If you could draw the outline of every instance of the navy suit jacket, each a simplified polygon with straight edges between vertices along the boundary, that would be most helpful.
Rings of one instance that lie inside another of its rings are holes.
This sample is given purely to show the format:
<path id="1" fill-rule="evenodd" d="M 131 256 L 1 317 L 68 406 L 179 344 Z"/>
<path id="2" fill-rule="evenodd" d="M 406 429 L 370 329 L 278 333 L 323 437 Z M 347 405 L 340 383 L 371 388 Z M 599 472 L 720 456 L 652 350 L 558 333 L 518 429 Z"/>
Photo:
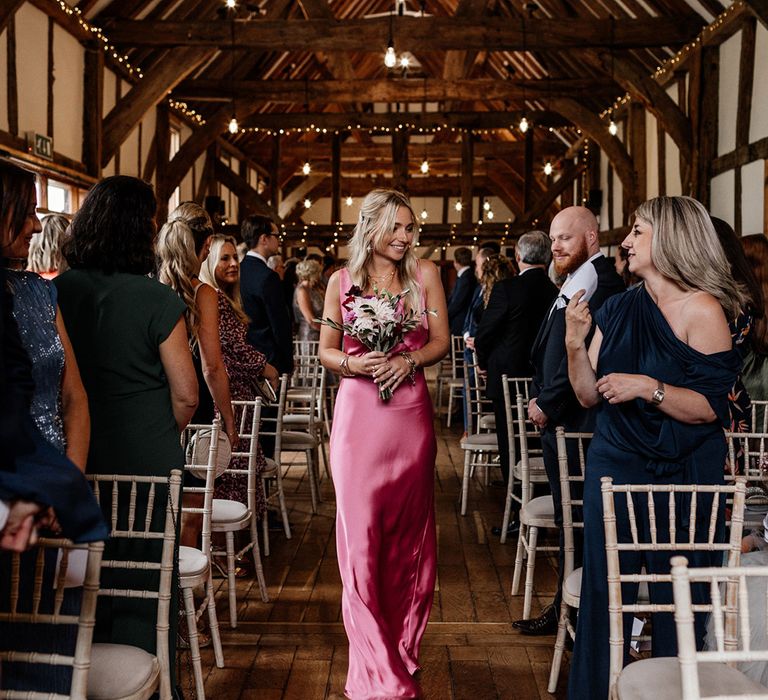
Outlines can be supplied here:
<path id="1" fill-rule="evenodd" d="M 458 278 L 448 299 L 448 316 L 450 331 L 452 335 L 462 335 L 466 315 L 470 305 L 473 295 L 478 283 L 471 266 Z"/>
<path id="2" fill-rule="evenodd" d="M 502 375 L 506 374 L 510 377 L 527 377 L 532 375 L 533 369 L 530 359 L 531 349 L 540 327 L 558 292 L 544 269 L 532 268 L 520 275 L 495 283 L 488 304 L 484 311 L 475 338 L 475 345 L 479 366 L 488 371 L 486 393 L 489 399 L 503 400 Z"/>
<path id="3" fill-rule="evenodd" d="M 594 412 L 584 409 L 579 403 L 570 384 L 568 373 L 567 353 L 565 347 L 565 308 L 553 310 L 542 325 L 532 348 L 531 359 L 535 370 L 532 395 L 537 397 L 537 404 L 548 417 L 547 428 L 553 430 L 558 426 L 562 426 L 568 431 L 584 431 L 589 432 L 594 430 Z M 625 287 L 621 277 L 616 273 L 613 261 L 602 256 L 592 261 L 598 275 L 598 287 L 589 302 L 590 311 L 594 315 L 606 299 L 615 294 L 624 291 Z"/>
<path id="4" fill-rule="evenodd" d="M 275 366 L 280 373 L 290 373 L 293 369 L 293 351 L 291 323 L 288 310 L 284 300 L 282 285 L 279 276 L 260 259 L 247 254 L 241 264 L 240 287 L 244 310 L 250 319 L 247 335 L 247 339 L 250 344 L 265 355 L 269 363 Z"/>
<path id="5" fill-rule="evenodd" d="M 470 338 L 475 336 L 481 319 L 484 312 L 483 289 L 479 284 L 476 285 L 472 294 L 471 300 L 465 316 L 460 335 L 468 335 Z"/>

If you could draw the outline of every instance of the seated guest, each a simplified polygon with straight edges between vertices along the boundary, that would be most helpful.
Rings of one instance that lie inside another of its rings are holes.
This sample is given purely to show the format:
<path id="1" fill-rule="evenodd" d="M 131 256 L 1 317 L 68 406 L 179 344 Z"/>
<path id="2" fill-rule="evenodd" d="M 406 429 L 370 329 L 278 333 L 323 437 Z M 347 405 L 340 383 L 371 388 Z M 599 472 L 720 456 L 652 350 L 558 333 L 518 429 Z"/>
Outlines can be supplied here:
<path id="1" fill-rule="evenodd" d="M 264 355 L 248 344 L 246 338 L 248 319 L 242 308 L 239 287 L 239 263 L 236 256 L 235 239 L 230 236 L 214 235 L 211 239 L 209 253 L 201 268 L 200 275 L 201 281 L 217 291 L 219 330 L 223 360 L 229 379 L 231 395 L 234 400 L 253 400 L 260 395 L 253 384 L 257 377 L 267 377 L 276 387 L 278 379 L 277 369 L 266 363 Z M 225 473 L 215 481 L 215 498 L 237 500 L 247 505 L 247 480 L 240 475 L 232 475 Z M 265 505 L 263 489 L 260 478 L 257 482 L 257 516 L 261 518 Z M 248 469 L 247 458 L 233 458 L 231 468 Z M 260 473 L 266 464 L 260 445 L 257 454 L 257 468 Z M 250 446 L 242 440 L 232 449 L 246 453 Z"/>
<path id="2" fill-rule="evenodd" d="M 55 279 L 61 311 L 69 333 L 88 396 L 91 419 L 91 438 L 87 462 L 89 473 L 169 476 L 172 469 L 183 469 L 184 457 L 180 443 L 180 432 L 187 425 L 197 405 L 198 389 L 188 341 L 184 314 L 186 306 L 175 292 L 148 275 L 155 267 L 154 249 L 156 201 L 151 186 L 133 177 L 115 176 L 103 179 L 91 189 L 71 224 L 71 239 L 66 242 L 64 252 L 70 269 Z M 98 602 L 95 641 L 128 644 L 155 654 L 157 600 L 102 598 Z M 104 559 L 159 560 L 162 541 L 107 542 Z M 104 588 L 149 587 L 160 573 L 135 571 L 131 577 L 121 573 L 118 579 L 106 569 L 100 582 Z M 174 666 L 177 616 L 170 615 L 169 656 Z M 153 528 L 164 529 L 165 508 L 155 508 Z M 102 507 L 107 515 L 111 509 L 111 499 L 103 494 Z M 174 583 L 170 610 L 177 610 L 177 587 Z M 169 496 L 160 488 L 155 499 L 163 503 Z M 127 512 L 128 501 L 118 501 L 119 514 Z"/>
<path id="3" fill-rule="evenodd" d="M 523 235 L 518 241 L 515 256 L 521 274 L 498 282 L 493 287 L 477 331 L 474 342 L 480 368 L 487 371 L 486 396 L 493 402 L 502 474 L 505 482 L 509 480 L 509 446 L 507 440 L 507 425 L 501 375 L 512 377 L 527 377 L 532 375 L 533 370 L 530 360 L 531 347 L 549 308 L 557 295 L 557 289 L 548 278 L 547 267 L 551 258 L 549 237 L 542 231 L 533 231 Z"/>
<path id="4" fill-rule="evenodd" d="M 601 477 L 611 476 L 616 484 L 722 484 L 727 448 L 722 432 L 729 420 L 728 395 L 741 365 L 740 353 L 734 348 L 729 323 L 745 307 L 745 294 L 734 278 L 707 211 L 698 201 L 685 197 L 657 197 L 639 205 L 631 231 L 622 243 L 628 250 L 629 267 L 644 283 L 607 300 L 596 314 L 594 334 L 587 350 L 586 340 L 592 328 L 592 318 L 582 290 L 574 291 L 566 310 L 568 376 L 581 406 L 598 408 L 595 434 L 588 451 L 584 497 L 584 559 L 577 631 L 569 681 L 569 698 L 608 698 L 609 689 L 609 617 Z M 653 614 L 652 656 L 674 656 L 677 648 L 673 615 Z M 643 557 L 622 557 L 622 574 L 639 573 L 643 564 L 648 574 L 669 574 L 671 551 L 645 552 Z M 619 542 L 631 541 L 626 503 L 618 499 L 616 513 Z M 720 552 L 685 552 L 693 567 L 721 565 Z M 671 585 L 650 585 L 651 604 L 672 603 Z M 668 532 L 666 497 L 657 499 L 657 532 Z M 648 512 L 635 508 L 641 537 L 649 538 Z M 692 590 L 693 604 L 705 603 L 709 592 L 698 584 Z M 724 501 L 715 533 L 718 541 L 725 539 Z M 678 509 L 679 531 L 690 517 L 683 500 Z M 637 593 L 637 586 L 626 586 L 624 602 L 631 603 Z M 697 619 L 698 645 L 703 641 L 704 619 Z M 630 625 L 625 625 L 625 657 L 629 650 Z M 708 528 L 709 523 L 696 523 L 697 529 Z M 699 512 L 709 512 L 702 503 Z"/>
<path id="5" fill-rule="evenodd" d="M 42 231 L 34 234 L 29 246 L 29 253 L 27 261 L 27 269 L 34 272 L 47 279 L 52 279 L 68 268 L 62 253 L 62 246 L 68 234 L 69 221 L 64 215 L 54 214 L 43 217 L 42 222 Z"/>

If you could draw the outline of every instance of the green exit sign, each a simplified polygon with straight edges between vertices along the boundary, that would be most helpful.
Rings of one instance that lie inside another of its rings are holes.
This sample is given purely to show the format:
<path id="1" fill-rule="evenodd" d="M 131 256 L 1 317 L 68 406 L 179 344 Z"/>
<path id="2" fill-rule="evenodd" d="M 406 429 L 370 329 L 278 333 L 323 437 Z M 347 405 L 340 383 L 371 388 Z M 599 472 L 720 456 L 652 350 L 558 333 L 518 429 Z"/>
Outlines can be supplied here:
<path id="1" fill-rule="evenodd" d="M 33 153 L 38 156 L 49 160 L 53 160 L 53 141 L 51 137 L 33 132 L 28 132 L 27 136 L 28 144 Z"/>

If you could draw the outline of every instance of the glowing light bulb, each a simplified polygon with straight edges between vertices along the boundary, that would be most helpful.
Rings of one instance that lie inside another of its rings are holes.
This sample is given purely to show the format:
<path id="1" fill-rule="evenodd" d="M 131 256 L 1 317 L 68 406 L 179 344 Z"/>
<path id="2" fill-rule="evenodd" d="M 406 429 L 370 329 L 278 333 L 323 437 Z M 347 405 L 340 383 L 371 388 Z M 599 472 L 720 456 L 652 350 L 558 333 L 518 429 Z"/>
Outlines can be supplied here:
<path id="1" fill-rule="evenodd" d="M 234 134 L 238 133 L 239 127 L 237 120 L 235 116 L 233 116 L 230 121 L 228 125 L 228 129 L 229 133 Z"/>
<path id="2" fill-rule="evenodd" d="M 302 171 L 305 176 L 310 174 L 311 172 L 311 167 L 310 163 L 307 161 L 303 164 L 302 169 Z"/>
<path id="3" fill-rule="evenodd" d="M 397 59 L 394 48 L 391 44 L 387 47 L 384 59 L 385 66 L 388 68 L 394 68 L 397 62 Z"/>
<path id="4" fill-rule="evenodd" d="M 347 206 L 352 206 L 353 202 L 353 199 L 351 195 L 348 195 L 346 198 L 345 202 Z"/>
<path id="5" fill-rule="evenodd" d="M 551 162 L 547 161 L 544 166 L 544 172 L 547 176 L 551 175 L 553 171 L 553 167 Z"/>
<path id="6" fill-rule="evenodd" d="M 405 69 L 409 67 L 410 65 L 410 59 L 406 56 L 402 56 L 400 59 L 400 66 Z"/>
<path id="7" fill-rule="evenodd" d="M 455 205 L 455 209 L 457 212 L 461 212 L 463 207 L 462 208 L 462 203 L 459 199 L 459 201 L 457 201 Z"/>
<path id="8" fill-rule="evenodd" d="M 519 124 L 519 128 L 522 133 L 526 133 L 529 127 L 528 119 L 524 116 L 523 116 Z"/>
<path id="9" fill-rule="evenodd" d="M 225 0 L 225 4 L 228 9 L 233 9 L 237 6 L 235 0 Z"/>
<path id="10" fill-rule="evenodd" d="M 426 209 L 423 209 L 420 215 L 422 220 L 426 220 L 428 217 L 428 213 Z"/>
<path id="11" fill-rule="evenodd" d="M 309 198 L 305 198 L 303 203 L 305 208 L 305 209 L 309 209 L 312 205 L 311 199 Z"/>
<path id="12" fill-rule="evenodd" d="M 494 213 L 492 210 L 488 210 L 486 214 L 486 216 L 488 220 L 492 220 L 494 217 Z"/>
<path id="13" fill-rule="evenodd" d="M 618 132 L 618 128 L 617 125 L 613 119 L 611 119 L 608 128 L 610 135 L 615 136 L 616 136 Z"/>
<path id="14" fill-rule="evenodd" d="M 483 205 L 483 208 L 486 212 L 491 210 L 491 205 L 489 201 L 485 201 Z"/>
<path id="15" fill-rule="evenodd" d="M 422 162 L 420 166 L 420 172 L 424 174 L 428 174 L 429 170 L 429 163 L 427 159 L 425 158 Z"/>

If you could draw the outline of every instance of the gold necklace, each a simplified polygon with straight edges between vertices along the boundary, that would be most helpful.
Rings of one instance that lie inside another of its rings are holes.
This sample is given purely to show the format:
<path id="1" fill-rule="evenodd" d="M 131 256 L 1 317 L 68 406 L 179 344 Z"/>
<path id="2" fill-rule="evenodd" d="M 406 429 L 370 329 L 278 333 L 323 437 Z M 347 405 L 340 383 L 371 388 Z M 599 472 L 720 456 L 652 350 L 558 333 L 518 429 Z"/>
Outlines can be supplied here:
<path id="1" fill-rule="evenodd" d="M 386 280 L 387 283 L 392 280 L 398 268 L 393 268 L 391 272 L 384 275 L 378 276 L 369 273 L 368 277 L 375 281 L 379 282 L 383 282 Z"/>

